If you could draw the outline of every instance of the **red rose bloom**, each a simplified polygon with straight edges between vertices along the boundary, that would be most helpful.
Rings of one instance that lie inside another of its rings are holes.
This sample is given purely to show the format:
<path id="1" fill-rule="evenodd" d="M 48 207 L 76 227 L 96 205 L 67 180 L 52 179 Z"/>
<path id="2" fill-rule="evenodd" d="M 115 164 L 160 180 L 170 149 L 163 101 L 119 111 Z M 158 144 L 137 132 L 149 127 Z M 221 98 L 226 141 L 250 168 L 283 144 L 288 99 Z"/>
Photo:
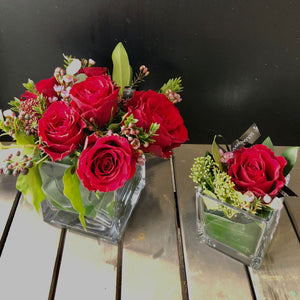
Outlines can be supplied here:
<path id="1" fill-rule="evenodd" d="M 282 156 L 275 156 L 273 151 L 264 145 L 255 145 L 250 148 L 243 148 L 234 151 L 234 157 L 228 161 L 228 172 L 236 186 L 236 190 L 243 192 L 249 191 L 253 192 L 256 197 L 263 197 L 267 194 L 272 197 L 275 197 L 285 184 L 285 179 L 283 175 L 283 170 L 287 162 Z"/>
<path id="2" fill-rule="evenodd" d="M 134 93 L 132 99 L 127 102 L 127 107 L 128 113 L 132 113 L 135 118 L 139 120 L 136 125 L 143 128 L 145 130 L 149 130 L 152 123 L 159 123 L 160 126 L 157 132 L 158 136 L 154 136 L 155 142 L 148 147 L 143 149 L 144 152 L 153 153 L 164 158 L 169 158 L 172 154 L 171 150 L 174 148 L 179 146 L 183 143 L 188 140 L 188 135 L 186 127 L 184 126 L 184 122 L 177 108 L 165 95 L 157 93 L 151 90 L 147 92 L 143 91 Z"/>
<path id="3" fill-rule="evenodd" d="M 117 111 L 118 99 L 119 88 L 115 86 L 110 77 L 105 75 L 100 76 L 95 76 L 89 77 L 84 81 L 74 84 L 70 91 L 70 95 L 72 100 L 71 105 L 81 114 L 82 118 L 92 123 L 95 122 L 100 128 L 107 124 L 112 117 L 114 117 Z"/>
<path id="4" fill-rule="evenodd" d="M 78 73 L 78 74 L 83 73 L 87 75 L 88 77 L 95 76 L 107 75 L 107 68 L 105 67 L 86 67 L 84 68 L 79 70 Z"/>
<path id="5" fill-rule="evenodd" d="M 47 104 L 49 107 L 49 103 L 48 98 L 57 97 L 59 97 L 58 96 L 53 87 L 58 83 L 53 75 L 51 78 L 42 80 L 38 82 L 35 86 L 38 92 L 38 93 L 43 94 L 44 97 L 46 97 Z M 32 99 L 36 99 L 37 97 L 37 95 L 28 91 L 27 91 L 21 95 L 20 98 L 22 100 Z"/>
<path id="6" fill-rule="evenodd" d="M 106 192 L 113 191 L 124 185 L 125 181 L 129 180 L 134 175 L 136 168 L 136 158 L 133 149 L 125 138 L 113 135 L 99 138 L 96 134 L 87 137 L 83 151 L 79 158 L 77 173 L 84 186 L 91 191 L 97 191 Z"/>
<path id="7" fill-rule="evenodd" d="M 36 88 L 39 93 L 44 95 L 44 96 L 48 98 L 50 97 L 54 97 L 54 96 L 58 97 L 57 94 L 54 89 L 54 85 L 58 84 L 55 77 L 53 75 L 51 78 L 42 80 L 40 81 L 36 84 Z"/>
<path id="8" fill-rule="evenodd" d="M 60 160 L 69 154 L 81 144 L 84 142 L 85 134 L 83 130 L 86 126 L 85 122 L 80 117 L 78 113 L 69 105 L 61 101 L 57 101 L 50 105 L 46 112 L 43 115 L 38 124 L 39 131 L 38 133 L 42 140 L 46 145 L 41 147 L 51 158 L 54 161 Z"/>

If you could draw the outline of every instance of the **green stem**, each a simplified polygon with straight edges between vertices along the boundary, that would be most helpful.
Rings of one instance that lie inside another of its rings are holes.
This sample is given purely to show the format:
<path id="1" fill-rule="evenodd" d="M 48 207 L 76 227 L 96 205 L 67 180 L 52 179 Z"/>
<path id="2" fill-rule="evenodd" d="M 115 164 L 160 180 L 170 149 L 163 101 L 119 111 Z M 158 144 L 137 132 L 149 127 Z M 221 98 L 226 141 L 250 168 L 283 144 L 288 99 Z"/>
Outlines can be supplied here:
<path id="1" fill-rule="evenodd" d="M 42 158 L 37 162 L 36 161 L 36 165 L 37 165 L 41 163 L 46 160 L 49 156 L 48 154 Z"/>

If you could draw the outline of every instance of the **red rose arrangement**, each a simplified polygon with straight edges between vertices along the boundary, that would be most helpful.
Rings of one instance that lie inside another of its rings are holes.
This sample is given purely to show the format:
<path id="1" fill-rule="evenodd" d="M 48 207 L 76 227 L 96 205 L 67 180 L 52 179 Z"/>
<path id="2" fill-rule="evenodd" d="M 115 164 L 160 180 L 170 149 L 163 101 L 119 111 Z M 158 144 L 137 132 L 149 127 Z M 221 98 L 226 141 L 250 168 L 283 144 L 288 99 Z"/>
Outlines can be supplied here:
<path id="1" fill-rule="evenodd" d="M 112 55 L 113 63 L 112 77 L 106 67 L 95 67 L 94 60 L 78 59 L 65 55 L 65 68 L 56 68 L 52 77 L 42 80 L 36 84 L 30 79 L 25 85 L 26 91 L 19 97 L 10 102 L 12 109 L 0 113 L 0 129 L 13 138 L 20 149 L 15 155 L 11 154 L 5 161 L 5 166 L 0 169 L 0 173 L 18 175 L 17 188 L 26 196 L 30 196 L 36 207 L 45 197 L 41 188 L 41 181 L 39 171 L 40 166 L 46 159 L 55 162 L 68 162 L 72 171 L 67 174 L 76 175 L 85 187 L 90 191 L 109 192 L 119 188 L 134 175 L 137 164 L 143 164 L 145 160 L 145 154 L 152 154 L 165 158 L 170 158 L 173 148 L 178 147 L 188 139 L 188 133 L 178 109 L 175 105 L 182 99 L 178 93 L 182 91 L 181 78 L 171 79 L 157 91 L 135 91 L 140 83 L 149 75 L 148 68 L 144 66 L 140 67 L 134 78 L 130 77 L 132 73 L 126 51 L 120 42 L 116 47 Z M 1 148 L 17 146 L 13 144 Z"/>
<path id="2" fill-rule="evenodd" d="M 216 143 L 216 136 L 212 145 L 212 151 L 204 156 L 195 158 L 194 164 L 191 170 L 191 177 L 195 183 L 199 185 L 202 192 L 212 197 L 255 214 L 263 216 L 267 216 L 270 211 L 282 208 L 283 200 L 283 195 L 296 195 L 286 187 L 286 177 L 290 172 L 296 161 L 298 151 L 298 147 L 293 147 L 288 149 L 280 156 L 275 155 L 273 149 L 274 148 L 270 138 L 268 138 L 261 144 L 252 145 L 246 142 L 243 143 L 238 147 L 230 151 L 228 145 L 226 151 Z M 254 127 L 258 131 L 255 123 Z"/>

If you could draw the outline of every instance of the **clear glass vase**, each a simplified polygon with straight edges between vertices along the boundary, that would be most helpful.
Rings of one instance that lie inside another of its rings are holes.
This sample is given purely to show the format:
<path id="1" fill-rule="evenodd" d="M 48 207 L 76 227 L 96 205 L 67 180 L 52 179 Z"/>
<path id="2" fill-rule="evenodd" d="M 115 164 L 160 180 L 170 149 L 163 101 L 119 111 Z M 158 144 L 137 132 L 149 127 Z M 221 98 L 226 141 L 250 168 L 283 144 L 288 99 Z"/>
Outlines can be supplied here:
<path id="1" fill-rule="evenodd" d="M 69 199 L 63 193 L 64 188 L 63 177 L 65 171 L 70 165 L 59 163 L 46 162 L 42 163 L 40 170 L 42 181 L 42 188 L 47 198 L 41 204 L 43 218 L 45 222 L 60 228 L 67 228 L 71 230 L 86 234 L 114 243 L 118 243 L 122 236 L 128 221 L 138 201 L 140 195 L 145 185 L 145 166 L 137 166 L 135 175 L 120 188 L 113 192 L 104 192 L 96 193 L 88 191 L 80 182 L 80 190 L 81 196 L 86 213 L 85 212 L 86 232 L 80 222 L 78 213 L 73 207 Z"/>
<path id="2" fill-rule="evenodd" d="M 280 210 L 272 211 L 266 219 L 253 214 L 211 197 L 202 193 L 198 187 L 196 194 L 197 225 L 201 244 L 202 242 L 230 256 L 255 269 L 257 269 L 261 266 L 265 252 L 272 239 L 280 218 Z"/>

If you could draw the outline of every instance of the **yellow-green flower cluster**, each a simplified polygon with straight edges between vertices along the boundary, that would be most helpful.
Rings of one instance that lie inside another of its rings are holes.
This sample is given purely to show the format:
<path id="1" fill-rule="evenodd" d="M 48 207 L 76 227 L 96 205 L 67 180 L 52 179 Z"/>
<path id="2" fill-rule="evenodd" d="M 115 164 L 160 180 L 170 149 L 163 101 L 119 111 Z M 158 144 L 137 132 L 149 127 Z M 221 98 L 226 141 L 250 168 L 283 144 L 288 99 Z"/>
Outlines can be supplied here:
<path id="1" fill-rule="evenodd" d="M 218 166 L 210 155 L 205 155 L 207 156 L 195 158 L 195 162 L 191 169 L 191 177 L 195 183 L 199 184 L 202 191 L 207 194 L 221 201 L 232 205 L 237 207 L 241 207 L 246 204 L 246 200 L 242 193 L 241 193 L 234 189 L 235 185 L 230 176 L 225 172 L 220 171 Z M 231 209 L 225 206 L 220 207 L 228 217 L 232 217 L 234 213 Z"/>
<path id="2" fill-rule="evenodd" d="M 195 158 L 194 163 L 191 169 L 191 174 L 190 178 L 192 178 L 195 183 L 199 184 L 202 190 L 204 190 L 208 189 L 213 191 L 213 185 L 214 169 L 217 168 L 217 164 L 214 161 L 210 155 L 207 155 L 203 157 L 199 157 Z"/>
<path id="3" fill-rule="evenodd" d="M 220 172 L 220 170 L 218 169 L 214 169 L 214 180 L 213 178 L 214 192 L 216 196 L 217 196 L 219 200 L 232 204 L 239 202 L 240 202 L 238 193 L 234 188 L 235 184 L 231 181 L 231 177 L 226 173 L 224 172 Z"/>

